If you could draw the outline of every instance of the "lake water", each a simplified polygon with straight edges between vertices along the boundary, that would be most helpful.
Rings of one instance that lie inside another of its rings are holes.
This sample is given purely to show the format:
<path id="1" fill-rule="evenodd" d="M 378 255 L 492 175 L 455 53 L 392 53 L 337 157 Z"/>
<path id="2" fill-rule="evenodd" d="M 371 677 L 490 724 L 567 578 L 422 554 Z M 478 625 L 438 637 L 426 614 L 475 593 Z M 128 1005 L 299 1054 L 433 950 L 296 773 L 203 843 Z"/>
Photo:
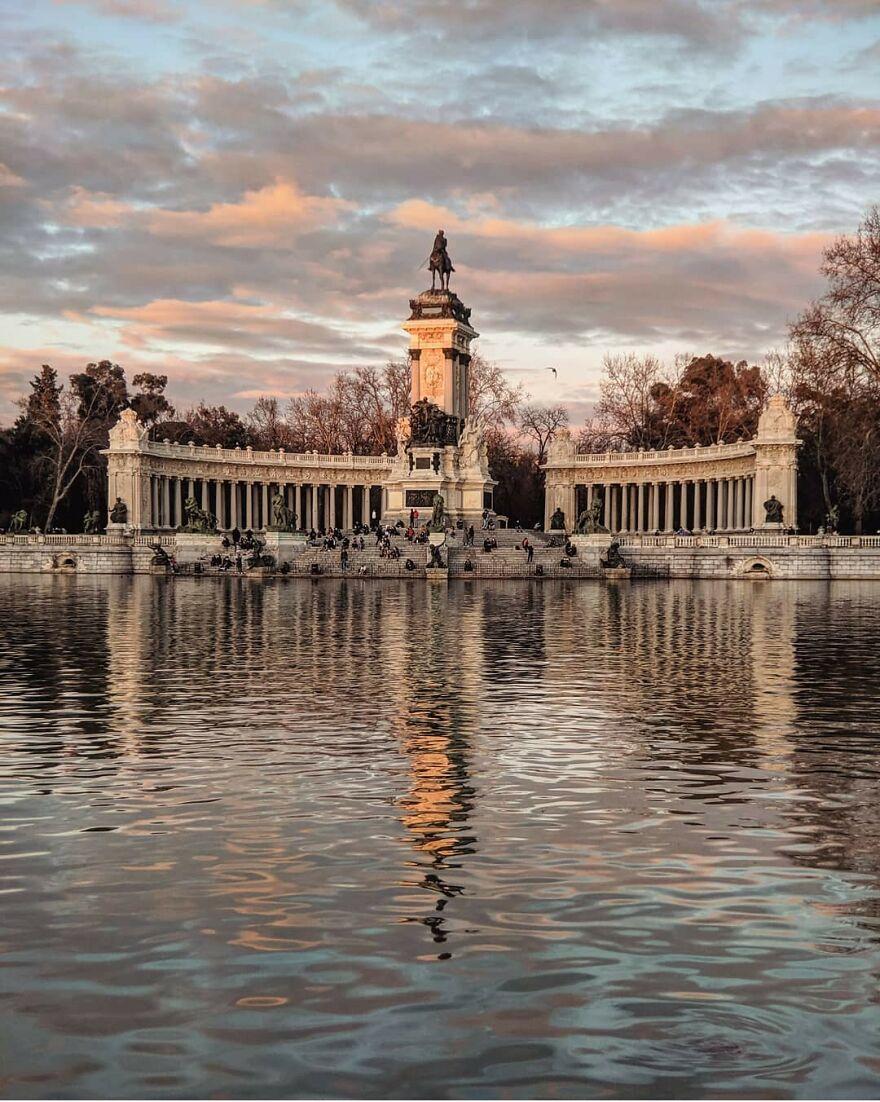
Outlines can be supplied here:
<path id="1" fill-rule="evenodd" d="M 8 1097 L 390 1097 L 876 1096 L 880 1091 L 880 645 L 880 584 L 467 582 L 445 588 L 409 583 L 0 576 L 0 1093 Z"/>

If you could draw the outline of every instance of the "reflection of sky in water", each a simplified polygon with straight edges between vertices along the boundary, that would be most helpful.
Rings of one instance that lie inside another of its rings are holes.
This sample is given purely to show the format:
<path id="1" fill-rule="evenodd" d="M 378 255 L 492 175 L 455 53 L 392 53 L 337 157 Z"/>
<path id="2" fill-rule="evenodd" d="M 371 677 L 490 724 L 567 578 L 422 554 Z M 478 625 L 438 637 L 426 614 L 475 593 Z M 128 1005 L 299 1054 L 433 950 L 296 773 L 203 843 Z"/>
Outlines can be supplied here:
<path id="1" fill-rule="evenodd" d="M 876 1094 L 880 1053 L 876 1032 L 878 862 L 875 759 L 880 591 L 869 585 L 656 584 L 623 588 L 526 582 L 452 586 L 293 582 L 268 586 L 203 580 L 32 578 L 0 578 L 0 785 L 4 807 L 0 847 L 0 990 L 3 994 L 0 1060 L 9 1097 L 44 1095 L 523 1095 L 760 1093 L 799 1096 Z"/>

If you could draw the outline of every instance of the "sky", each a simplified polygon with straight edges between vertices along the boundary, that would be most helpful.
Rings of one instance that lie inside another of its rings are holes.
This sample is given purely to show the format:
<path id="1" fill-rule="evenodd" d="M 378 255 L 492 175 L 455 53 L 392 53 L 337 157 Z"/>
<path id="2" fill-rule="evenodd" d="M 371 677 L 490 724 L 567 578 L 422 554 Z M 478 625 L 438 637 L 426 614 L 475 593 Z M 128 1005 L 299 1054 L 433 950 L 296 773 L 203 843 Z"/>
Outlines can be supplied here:
<path id="1" fill-rule="evenodd" d="M 0 0 L 0 424 L 13 418 L 16 399 L 43 362 L 65 374 L 99 358 L 169 376 L 169 395 L 180 410 L 201 400 L 246 411 L 261 394 L 286 397 L 325 385 L 334 372 L 403 358 L 408 299 L 430 284 L 423 264 L 437 228 L 445 228 L 456 272 L 451 286 L 472 309 L 479 349 L 540 402 L 566 403 L 577 425 L 595 401 L 603 356 L 619 352 L 708 353 L 755 362 L 784 344 L 787 323 L 822 289 L 821 251 L 837 234 L 852 232 L 880 191 L 880 0 L 83 0 Z"/>

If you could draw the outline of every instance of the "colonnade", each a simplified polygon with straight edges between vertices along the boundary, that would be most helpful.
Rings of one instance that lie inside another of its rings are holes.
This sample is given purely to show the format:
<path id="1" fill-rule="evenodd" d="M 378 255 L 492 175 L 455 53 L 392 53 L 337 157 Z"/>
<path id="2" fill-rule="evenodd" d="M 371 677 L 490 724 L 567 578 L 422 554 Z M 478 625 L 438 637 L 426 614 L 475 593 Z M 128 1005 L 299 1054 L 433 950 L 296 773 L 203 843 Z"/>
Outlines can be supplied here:
<path id="1" fill-rule="evenodd" d="M 339 527 L 349 531 L 356 523 L 369 524 L 374 509 L 378 511 L 378 504 L 371 504 L 372 484 L 289 483 L 199 478 L 149 473 L 148 515 L 143 526 L 150 528 L 175 528 L 186 523 L 184 504 L 187 498 L 193 497 L 201 509 L 214 515 L 220 529 L 264 529 L 272 523 L 272 498 L 280 491 L 288 508 L 296 515 L 298 528 L 316 530 Z"/>
<path id="2" fill-rule="evenodd" d="M 629 482 L 625 483 L 597 483 L 574 486 L 571 524 L 583 509 L 589 509 L 597 495 L 602 502 L 602 524 L 612 532 L 645 533 L 706 530 L 719 531 L 749 530 L 753 525 L 755 475 L 745 475 L 726 478 Z"/>

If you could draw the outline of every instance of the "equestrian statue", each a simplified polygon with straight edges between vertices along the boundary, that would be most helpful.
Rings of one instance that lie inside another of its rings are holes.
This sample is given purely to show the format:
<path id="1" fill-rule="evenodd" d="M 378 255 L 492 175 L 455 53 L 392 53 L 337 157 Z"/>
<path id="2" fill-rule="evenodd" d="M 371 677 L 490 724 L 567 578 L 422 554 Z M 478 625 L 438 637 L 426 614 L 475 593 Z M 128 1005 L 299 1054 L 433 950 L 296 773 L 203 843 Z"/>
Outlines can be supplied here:
<path id="1" fill-rule="evenodd" d="M 448 253 L 448 243 L 443 229 L 439 229 L 435 237 L 433 248 L 428 261 L 428 267 L 432 277 L 432 291 L 437 290 L 436 281 L 438 274 L 440 278 L 440 290 L 449 291 L 449 276 L 455 270 Z"/>

